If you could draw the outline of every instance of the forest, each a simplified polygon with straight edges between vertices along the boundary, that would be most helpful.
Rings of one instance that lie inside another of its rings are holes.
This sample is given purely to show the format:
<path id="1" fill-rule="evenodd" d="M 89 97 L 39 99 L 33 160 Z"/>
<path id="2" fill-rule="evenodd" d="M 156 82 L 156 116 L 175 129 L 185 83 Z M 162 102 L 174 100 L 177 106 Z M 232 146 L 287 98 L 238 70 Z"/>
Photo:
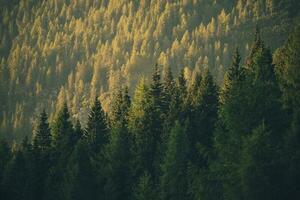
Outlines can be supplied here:
<path id="1" fill-rule="evenodd" d="M 154 0 L 60 0 L 0 0 L 0 186 L 0 200 L 71 200 L 75 199 L 136 200 L 282 200 L 297 199 L 300 195 L 300 12 L 300 1 L 294 0 L 168 0 L 164 1 Z"/>
<path id="2" fill-rule="evenodd" d="M 1 140 L 0 157 L 1 199 L 138 199 L 176 199 L 180 200 L 191 199 L 294 199 L 299 195 L 300 177 L 300 78 L 300 27 L 298 26 L 285 44 L 272 55 L 257 30 L 251 50 L 245 64 L 241 64 L 241 57 L 237 48 L 225 77 L 224 86 L 217 87 L 207 67 L 199 73 L 194 74 L 192 82 L 188 85 L 182 70 L 177 78 L 173 78 L 172 72 L 169 67 L 162 76 L 157 64 L 154 68 L 151 83 L 147 84 L 144 78 L 140 80 L 131 99 L 127 87 L 121 87 L 114 95 L 110 116 L 104 111 L 97 95 L 90 109 L 86 127 L 82 127 L 78 118 L 74 124 L 66 101 L 57 113 L 54 121 L 49 124 L 47 112 L 41 111 L 31 141 L 25 138 L 21 144 L 10 146 L 5 140 Z"/>
<path id="3" fill-rule="evenodd" d="M 272 53 L 283 44 L 299 21 L 300 0 L 294 0 L 71 0 L 0 0 L 0 133 L 10 142 L 21 142 L 26 135 L 31 139 L 32 128 L 39 113 L 46 107 L 51 122 L 66 99 L 67 100 L 72 118 L 78 118 L 85 126 L 88 119 L 88 110 L 95 96 L 99 96 L 104 110 L 110 113 L 113 95 L 120 85 L 127 85 L 131 97 L 141 76 L 145 77 L 149 85 L 153 66 L 157 63 L 161 71 L 165 71 L 169 66 L 176 77 L 183 68 L 185 77 L 189 83 L 193 74 L 202 70 L 208 68 L 218 86 L 223 85 L 224 75 L 231 63 L 231 59 L 237 46 L 243 59 L 248 56 L 257 24 L 261 30 L 261 34 Z"/>

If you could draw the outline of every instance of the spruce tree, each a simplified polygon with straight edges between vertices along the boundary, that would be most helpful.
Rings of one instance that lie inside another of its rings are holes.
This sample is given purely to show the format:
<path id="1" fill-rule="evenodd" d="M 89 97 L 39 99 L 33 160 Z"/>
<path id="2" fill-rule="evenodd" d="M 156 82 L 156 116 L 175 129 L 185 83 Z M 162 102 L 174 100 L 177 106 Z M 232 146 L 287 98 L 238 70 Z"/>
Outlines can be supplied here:
<path id="1" fill-rule="evenodd" d="M 71 155 L 75 147 L 73 142 L 75 137 L 73 126 L 71 122 L 69 111 L 66 103 L 64 103 L 63 107 L 58 113 L 54 122 L 52 126 L 53 146 L 53 150 L 51 154 L 51 166 L 47 175 L 45 183 L 45 199 L 53 200 L 56 199 L 64 199 L 68 198 L 69 192 L 68 193 L 69 185 L 66 181 L 66 176 L 67 168 L 66 163 Z"/>
<path id="2" fill-rule="evenodd" d="M 187 173 L 188 156 L 189 148 L 189 144 L 186 131 L 186 128 L 183 127 L 177 122 L 171 132 L 168 144 L 166 153 L 162 163 L 161 190 L 161 199 L 175 199 L 181 200 L 188 199 L 187 184 L 188 184 Z"/>
<path id="3" fill-rule="evenodd" d="M 35 194 L 35 199 L 42 198 L 44 197 L 45 181 L 48 172 L 51 165 L 51 157 L 50 159 L 51 151 L 51 135 L 49 125 L 47 121 L 47 115 L 45 111 L 43 110 L 40 115 L 39 117 L 37 126 L 33 140 L 34 160 L 34 168 L 35 166 L 34 175 L 35 173 L 34 181 L 35 189 L 34 196 Z"/>
<path id="4" fill-rule="evenodd" d="M 105 159 L 107 163 L 105 175 L 107 181 L 104 188 L 105 190 L 105 198 L 112 200 L 122 199 L 126 200 L 127 199 L 131 199 L 131 187 L 133 182 L 132 178 L 131 155 L 131 146 L 130 135 L 125 125 L 119 124 L 113 128 L 111 134 L 110 141 L 107 146 L 105 153 Z"/>
<path id="5" fill-rule="evenodd" d="M 132 199 L 139 200 L 147 200 L 156 199 L 158 198 L 156 189 L 154 185 L 153 181 L 150 174 L 146 171 L 145 171 L 143 175 L 139 178 L 137 185 L 134 190 L 134 198 Z"/>
<path id="6" fill-rule="evenodd" d="M 49 125 L 47 121 L 47 115 L 44 109 L 40 114 L 38 121 L 38 123 L 34 137 L 33 142 L 33 146 L 35 150 L 40 151 L 44 151 L 50 148 L 51 146 L 51 134 Z"/>
<path id="7" fill-rule="evenodd" d="M 300 48 L 300 26 L 298 25 L 285 44 L 275 52 L 274 58 L 274 62 L 276 65 L 276 74 L 279 81 L 280 88 L 282 92 L 282 99 L 284 108 L 288 114 L 289 123 L 288 126 L 289 128 L 286 130 L 284 146 L 284 157 L 283 155 L 286 170 L 285 175 L 285 180 L 284 182 L 286 186 L 285 189 L 286 199 L 291 199 L 299 196 L 300 175 L 299 171 L 300 163 L 300 152 L 299 148 L 300 140 L 300 96 L 299 89 L 300 82 L 299 78 L 300 72 L 300 54 L 299 56 Z"/>
<path id="8" fill-rule="evenodd" d="M 67 105 L 65 102 L 64 105 L 62 109 L 58 112 L 57 116 L 53 125 L 52 132 L 53 141 L 53 145 L 56 151 L 60 153 L 65 153 L 70 154 L 72 149 L 72 146 L 71 146 L 74 135 L 73 126 L 71 122 L 70 116 Z"/>
<path id="9" fill-rule="evenodd" d="M 135 178 L 139 178 L 146 169 L 151 175 L 154 175 L 156 168 L 154 163 L 156 150 L 155 151 L 156 140 L 155 142 L 154 132 L 152 132 L 151 121 L 151 117 L 150 112 L 152 112 L 150 105 L 151 103 L 149 91 L 149 87 L 147 86 L 144 78 L 142 78 L 138 84 L 135 91 L 132 104 L 130 111 L 129 118 L 130 118 L 129 123 L 129 128 L 130 132 L 132 132 L 134 140 L 133 150 L 134 156 L 134 172 Z"/>
<path id="10" fill-rule="evenodd" d="M 196 152 L 197 148 L 196 149 L 197 144 L 201 144 L 203 148 L 205 148 L 207 152 L 211 150 L 212 144 L 212 140 L 214 127 L 217 119 L 218 101 L 218 94 L 217 87 L 214 82 L 212 77 L 207 68 L 203 73 L 200 85 L 196 94 L 195 95 L 195 99 L 192 106 L 192 112 L 190 118 L 190 125 L 189 138 L 191 145 L 191 157 L 192 161 L 195 161 L 196 157 L 199 157 Z"/>
<path id="11" fill-rule="evenodd" d="M 89 145 L 86 140 L 79 140 L 73 153 L 68 164 L 67 178 L 70 189 L 69 188 L 70 196 L 69 194 L 70 199 L 85 199 L 90 200 L 100 198 L 101 190 L 98 189 L 96 171 L 94 168 L 92 158 L 92 153 Z"/>
<path id="12" fill-rule="evenodd" d="M 254 199 L 258 200 L 262 199 L 282 199 L 282 193 L 278 191 L 280 183 L 280 172 L 276 160 L 280 159 L 276 155 L 277 148 L 275 143 L 271 140 L 272 134 L 268 129 L 262 121 L 261 125 L 254 129 L 252 134 L 247 136 L 243 140 L 243 145 L 241 157 L 241 165 L 240 167 L 241 179 L 242 199 Z"/>
<path id="13" fill-rule="evenodd" d="M 104 144 L 108 143 L 108 129 L 106 120 L 106 116 L 103 110 L 100 102 L 96 96 L 95 99 L 90 111 L 86 129 L 85 132 L 85 137 L 88 141 L 92 147 L 93 151 L 98 152 L 102 149 Z"/>
<path id="14" fill-rule="evenodd" d="M 4 171 L 3 182 L 3 194 L 4 200 L 9 200 L 34 199 L 34 187 L 33 183 L 34 177 L 34 168 L 32 146 L 28 143 L 28 139 L 25 138 L 14 154 L 12 158 L 7 165 Z"/>

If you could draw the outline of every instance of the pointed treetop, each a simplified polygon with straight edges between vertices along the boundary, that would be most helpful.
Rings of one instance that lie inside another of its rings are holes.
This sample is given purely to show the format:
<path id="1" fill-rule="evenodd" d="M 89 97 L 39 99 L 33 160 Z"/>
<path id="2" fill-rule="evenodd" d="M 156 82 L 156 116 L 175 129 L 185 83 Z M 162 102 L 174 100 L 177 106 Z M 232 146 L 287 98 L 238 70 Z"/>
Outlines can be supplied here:
<path id="1" fill-rule="evenodd" d="M 242 78 L 243 72 L 243 68 L 240 66 L 241 58 L 238 48 L 236 48 L 235 53 L 233 57 L 232 65 L 229 67 L 228 72 L 228 76 L 227 74 L 229 81 L 237 80 L 240 80 Z"/>
<path id="2" fill-rule="evenodd" d="M 40 114 L 37 126 L 37 130 L 35 131 L 35 135 L 33 141 L 33 145 L 35 149 L 38 149 L 43 150 L 49 148 L 51 144 L 51 137 L 49 125 L 47 121 L 47 115 L 44 108 Z"/>

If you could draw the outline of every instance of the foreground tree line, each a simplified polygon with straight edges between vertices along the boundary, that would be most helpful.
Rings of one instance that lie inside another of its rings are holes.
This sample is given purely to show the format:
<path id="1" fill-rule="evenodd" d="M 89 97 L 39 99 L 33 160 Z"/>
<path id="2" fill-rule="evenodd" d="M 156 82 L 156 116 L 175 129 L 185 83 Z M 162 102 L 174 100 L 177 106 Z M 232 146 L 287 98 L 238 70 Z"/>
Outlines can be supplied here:
<path id="1" fill-rule="evenodd" d="M 10 146 L 2 139 L 0 147 L 0 163 L 1 199 L 135 199 L 139 200 L 148 199 L 231 199 L 292 199 L 299 195 L 300 187 L 300 131 L 300 66 L 300 31 L 299 26 L 283 47 L 277 50 L 273 57 L 270 51 L 264 44 L 257 31 L 250 54 L 242 66 L 238 49 L 233 57 L 233 61 L 226 74 L 224 84 L 220 89 L 214 82 L 207 68 L 194 76 L 191 84 L 187 84 L 182 71 L 175 80 L 169 68 L 163 75 L 162 82 L 158 66 L 155 67 L 150 85 L 143 77 L 137 86 L 132 101 L 126 87 L 119 90 L 115 95 L 111 112 L 107 114 L 103 110 L 100 102 L 96 96 L 90 111 L 87 126 L 81 127 L 80 121 L 72 122 L 67 104 L 58 112 L 55 120 L 49 125 L 46 111 L 41 112 L 32 141 L 24 140 L 22 144 Z"/>

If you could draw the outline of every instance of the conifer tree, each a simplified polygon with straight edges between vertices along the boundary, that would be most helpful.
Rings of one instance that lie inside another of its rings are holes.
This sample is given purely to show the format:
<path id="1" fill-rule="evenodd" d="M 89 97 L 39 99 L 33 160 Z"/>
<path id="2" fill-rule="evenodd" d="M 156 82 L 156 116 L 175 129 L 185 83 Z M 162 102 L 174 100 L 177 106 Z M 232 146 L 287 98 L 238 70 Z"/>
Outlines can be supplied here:
<path id="1" fill-rule="evenodd" d="M 51 153 L 51 136 L 50 129 L 49 125 L 47 121 L 47 115 L 45 111 L 46 110 L 43 110 L 40 115 L 38 121 L 37 127 L 33 140 L 34 160 L 34 165 L 35 169 L 34 172 L 35 177 L 34 178 L 34 184 L 35 190 L 34 194 L 36 199 L 43 197 L 44 197 L 45 181 L 48 172 L 50 167 L 51 167 L 51 161 L 50 157 Z"/>
<path id="2" fill-rule="evenodd" d="M 177 121 L 175 126 L 172 130 L 170 136 L 167 149 L 162 165 L 161 190 L 161 199 L 179 199 L 181 200 L 188 199 L 187 186 L 188 179 L 187 178 L 187 165 L 188 160 L 189 144 L 186 131 L 186 128 L 182 127 Z"/>
<path id="3" fill-rule="evenodd" d="M 175 84 L 172 72 L 170 68 L 171 67 L 167 67 L 165 73 L 164 71 L 163 84 L 163 99 L 164 109 L 165 111 L 164 115 L 166 115 L 170 108 L 170 103 L 172 100 L 173 95 L 175 88 Z"/>
<path id="4" fill-rule="evenodd" d="M 145 200 L 156 199 L 158 198 L 156 189 L 154 185 L 153 181 L 150 174 L 146 171 L 145 171 L 143 175 L 139 178 L 138 183 L 134 190 L 134 199 L 137 200 Z"/>
<path id="5" fill-rule="evenodd" d="M 113 200 L 122 199 L 126 200 L 127 199 L 131 199 L 131 187 L 133 182 L 132 178 L 131 155 L 131 145 L 130 136 L 127 129 L 124 125 L 120 124 L 115 126 L 111 133 L 110 141 L 107 146 L 105 155 L 107 163 L 105 176 L 107 181 L 104 188 L 105 190 L 105 198 Z"/>
<path id="6" fill-rule="evenodd" d="M 130 97 L 128 93 L 128 87 L 125 87 L 124 92 L 120 89 L 118 91 L 115 95 L 113 99 L 113 103 L 111 115 L 111 123 L 114 125 L 121 123 L 126 124 L 128 123 L 128 116 L 131 103 L 131 101 Z"/>
<path id="7" fill-rule="evenodd" d="M 244 143 L 241 156 L 241 166 L 240 168 L 241 178 L 242 198 L 249 199 L 282 199 L 282 193 L 278 191 L 278 183 L 280 186 L 280 171 L 278 171 L 278 163 L 275 162 L 278 158 L 276 154 L 276 144 L 272 141 L 271 137 L 271 133 L 263 122 L 261 125 L 254 129 L 252 134 L 245 137 L 243 143 Z"/>
<path id="8" fill-rule="evenodd" d="M 36 132 L 33 140 L 33 147 L 38 151 L 44 151 L 50 148 L 51 146 L 51 136 L 50 129 L 49 125 L 47 121 L 47 115 L 44 109 L 40 114 Z"/>
<path id="9" fill-rule="evenodd" d="M 83 134 L 83 132 L 80 121 L 77 119 L 75 124 L 74 131 L 74 136 L 73 140 L 74 139 L 72 143 L 74 144 L 72 145 L 76 145 L 78 141 L 82 138 Z"/>
<path id="10" fill-rule="evenodd" d="M 285 173 L 285 194 L 286 194 L 285 198 L 288 199 L 293 198 L 299 195 L 300 188 L 299 187 L 299 180 L 300 175 L 299 171 L 300 161 L 299 150 L 300 138 L 299 134 L 300 130 L 300 103 L 299 86 L 300 82 L 299 78 L 300 72 L 300 54 L 299 56 L 300 48 L 300 26 L 298 25 L 287 41 L 282 48 L 278 49 L 275 53 L 274 57 L 274 61 L 276 65 L 276 74 L 279 81 L 280 88 L 282 92 L 282 99 L 284 108 L 288 114 L 289 123 L 288 126 L 289 128 L 286 130 L 284 146 L 284 163 L 286 164 L 285 168 L 287 169 Z"/>
<path id="11" fill-rule="evenodd" d="M 133 148 L 134 158 L 134 162 L 133 166 L 135 167 L 134 174 L 136 178 L 140 177 L 145 170 L 147 170 L 151 176 L 155 174 L 156 168 L 154 162 L 155 158 L 156 148 L 155 150 L 156 143 L 154 135 L 154 132 L 152 132 L 150 112 L 152 111 L 150 108 L 151 101 L 150 100 L 149 88 L 146 84 L 145 79 L 142 78 L 136 88 L 131 108 L 130 113 L 129 129 L 132 133 L 134 138 L 134 144 Z"/>
<path id="12" fill-rule="evenodd" d="M 14 154 L 12 158 L 7 165 L 4 171 L 3 182 L 3 189 L 4 193 L 2 194 L 4 198 L 2 199 L 10 199 L 14 200 L 25 199 L 34 199 L 34 195 L 33 191 L 34 187 L 33 183 L 34 177 L 34 173 L 33 175 L 34 170 L 33 161 L 32 146 L 28 143 L 28 139 L 26 137 L 22 143 Z"/>
<path id="13" fill-rule="evenodd" d="M 107 126 L 106 117 L 101 105 L 100 100 L 99 102 L 98 97 L 95 97 L 95 99 L 93 105 L 89 114 L 89 116 L 86 130 L 85 131 L 85 136 L 86 138 L 89 142 L 95 152 L 99 152 L 102 149 L 103 145 L 107 143 L 108 139 L 108 130 Z"/>
<path id="14" fill-rule="evenodd" d="M 79 140 L 73 153 L 68 164 L 67 180 L 68 179 L 67 183 L 70 184 L 70 191 L 69 189 L 70 195 L 70 199 L 85 199 L 89 200 L 96 199 L 100 197 L 101 189 L 100 191 L 97 185 L 97 177 L 95 173 L 96 172 L 93 165 L 92 158 L 92 153 L 89 145 L 86 140 Z"/>
<path id="15" fill-rule="evenodd" d="M 72 148 L 71 144 L 74 136 L 73 126 L 70 119 L 70 116 L 67 105 L 65 102 L 62 110 L 60 110 L 53 125 L 52 131 L 53 141 L 55 149 L 61 153 L 70 153 L 70 148 Z"/>
<path id="16" fill-rule="evenodd" d="M 192 106 L 192 112 L 190 118 L 190 127 L 191 125 L 190 131 L 189 138 L 191 145 L 191 157 L 192 161 L 195 161 L 195 158 L 198 157 L 195 152 L 197 148 L 196 149 L 196 145 L 200 143 L 207 151 L 211 150 L 212 144 L 212 140 L 214 127 L 217 119 L 218 101 L 218 94 L 217 87 L 214 82 L 212 77 L 207 68 L 203 73 L 201 80 L 200 86 L 195 96 L 196 96 L 194 102 Z"/>
<path id="17" fill-rule="evenodd" d="M 55 120 L 52 126 L 53 146 L 53 151 L 51 154 L 51 160 L 52 164 L 49 170 L 49 172 L 46 178 L 45 185 L 45 199 L 53 200 L 56 199 L 64 199 L 68 198 L 69 192 L 68 193 L 69 188 L 69 184 L 66 183 L 66 176 L 67 168 L 66 163 L 71 155 L 75 147 L 73 142 L 75 137 L 73 126 L 71 122 L 69 111 L 66 103 L 64 103 L 63 108 L 59 111 Z"/>

